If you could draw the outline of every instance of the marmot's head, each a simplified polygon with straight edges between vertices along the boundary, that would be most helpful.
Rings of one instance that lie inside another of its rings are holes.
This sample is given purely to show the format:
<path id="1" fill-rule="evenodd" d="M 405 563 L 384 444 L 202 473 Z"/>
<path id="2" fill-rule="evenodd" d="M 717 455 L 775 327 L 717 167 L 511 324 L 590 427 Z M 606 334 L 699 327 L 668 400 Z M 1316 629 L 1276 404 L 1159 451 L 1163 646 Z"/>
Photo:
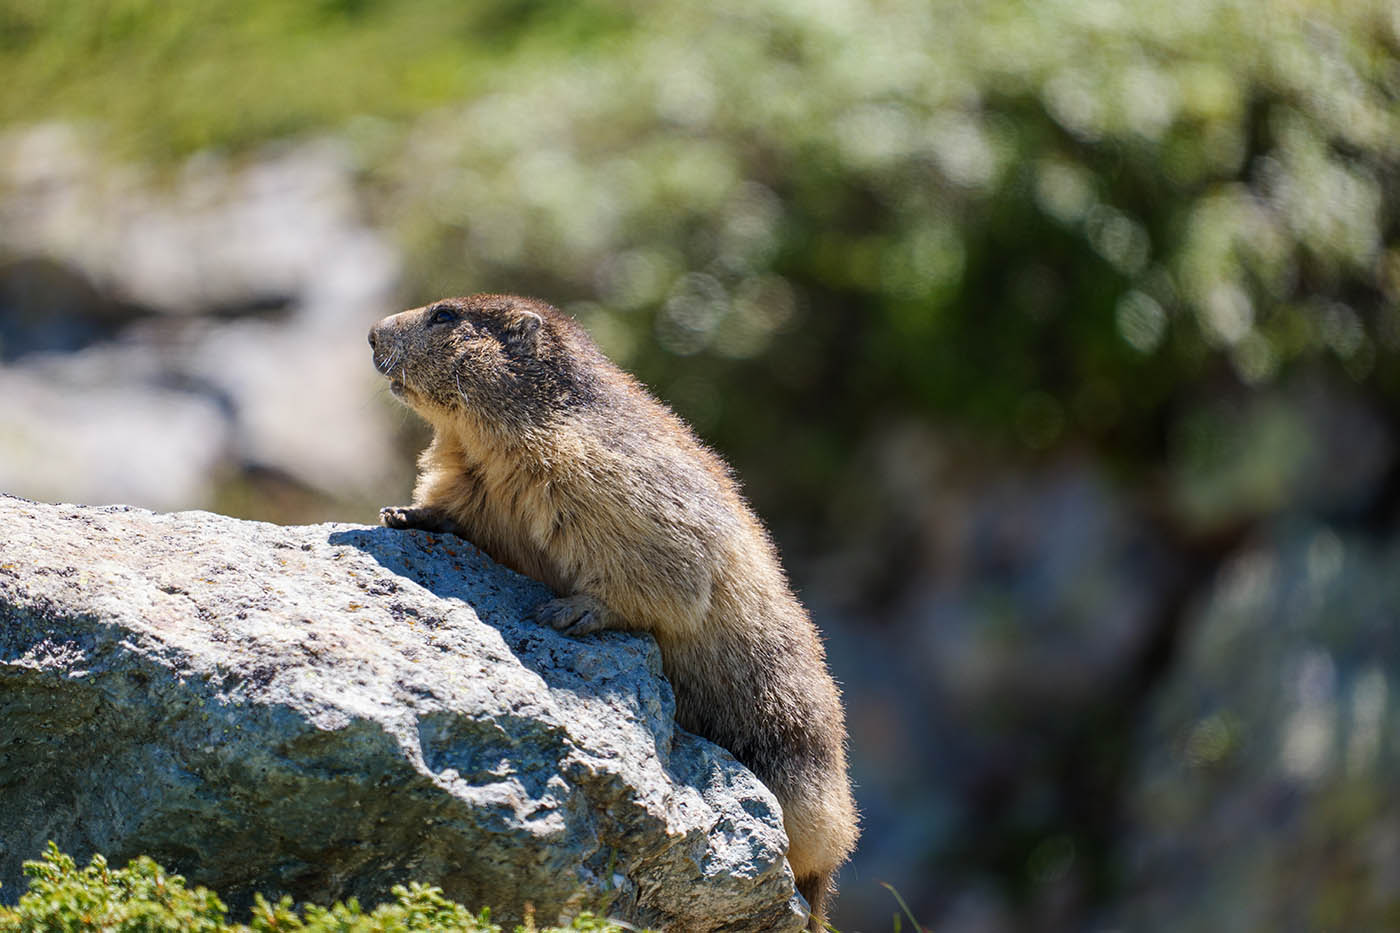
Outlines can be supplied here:
<path id="1" fill-rule="evenodd" d="M 393 393 L 432 423 L 466 414 L 484 426 L 507 432 L 546 422 L 552 415 L 591 398 L 596 389 L 596 372 L 581 362 L 601 356 L 578 325 L 545 303 L 530 298 L 487 294 L 443 300 L 387 317 L 376 324 L 368 334 L 375 365 L 390 380 Z"/>

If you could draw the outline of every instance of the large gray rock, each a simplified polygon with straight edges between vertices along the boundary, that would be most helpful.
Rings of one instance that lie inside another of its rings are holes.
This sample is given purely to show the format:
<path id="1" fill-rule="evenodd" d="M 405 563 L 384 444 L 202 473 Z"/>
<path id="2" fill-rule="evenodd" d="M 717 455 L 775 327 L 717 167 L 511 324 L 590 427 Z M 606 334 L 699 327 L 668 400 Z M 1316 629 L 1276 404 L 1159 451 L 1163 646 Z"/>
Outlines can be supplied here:
<path id="1" fill-rule="evenodd" d="M 258 890 L 320 900 L 353 896 L 375 902 L 395 883 L 415 879 L 441 885 L 451 897 L 513 920 L 527 901 L 547 920 L 588 909 L 671 930 L 796 930 L 802 926 L 777 805 L 768 791 L 724 750 L 678 729 L 654 642 L 613 632 L 575 641 L 523 620 L 547 590 L 502 568 L 456 537 L 344 525 L 282 527 L 199 513 L 158 514 L 124 507 L 51 506 L 5 496 L 0 497 L 0 896 L 12 899 L 23 889 L 20 861 L 35 857 L 49 838 L 80 858 L 99 850 L 116 862 L 143 852 L 244 904 Z"/>

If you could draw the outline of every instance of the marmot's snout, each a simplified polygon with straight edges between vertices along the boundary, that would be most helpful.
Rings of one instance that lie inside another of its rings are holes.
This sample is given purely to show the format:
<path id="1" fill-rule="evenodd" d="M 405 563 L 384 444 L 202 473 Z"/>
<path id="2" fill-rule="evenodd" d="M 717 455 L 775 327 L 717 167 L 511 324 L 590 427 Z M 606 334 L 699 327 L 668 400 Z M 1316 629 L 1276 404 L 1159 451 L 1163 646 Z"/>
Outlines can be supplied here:
<path id="1" fill-rule="evenodd" d="M 398 394 L 402 389 L 402 373 L 396 378 L 392 371 L 396 364 L 402 364 L 402 353 L 394 353 L 395 343 L 394 336 L 386 325 L 393 319 L 387 318 L 375 324 L 369 331 L 368 342 L 372 349 L 373 361 L 376 369 L 391 380 L 391 390 Z"/>
<path id="2" fill-rule="evenodd" d="M 387 326 L 393 318 L 392 317 L 382 319 L 372 326 L 368 334 L 368 342 L 373 352 L 377 366 L 386 355 L 393 343 L 393 337 Z"/>

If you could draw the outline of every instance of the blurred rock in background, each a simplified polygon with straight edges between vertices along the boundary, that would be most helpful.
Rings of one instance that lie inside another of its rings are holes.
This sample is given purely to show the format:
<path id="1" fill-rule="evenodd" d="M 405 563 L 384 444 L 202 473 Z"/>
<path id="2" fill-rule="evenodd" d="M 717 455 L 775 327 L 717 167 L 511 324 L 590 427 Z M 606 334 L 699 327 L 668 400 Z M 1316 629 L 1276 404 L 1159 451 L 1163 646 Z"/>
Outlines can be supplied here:
<path id="1" fill-rule="evenodd" d="M 1109 924 L 1136 930 L 1243 928 L 1263 930 L 1388 929 L 1400 919 L 1400 834 L 1394 787 L 1400 756 L 1393 690 L 1400 657 L 1395 620 L 1400 594 L 1395 572 L 1400 540 L 1360 535 L 1352 528 L 1294 519 L 1236 553 L 1213 587 L 1181 648 L 1179 662 L 1148 707 L 1126 800 L 1121 869 L 1125 893 Z"/>
<path id="2" fill-rule="evenodd" d="M 0 150 L 0 251 L 14 258 L 0 272 L 0 388 L 8 402 L 0 412 L 0 486 L 41 499 L 128 503 L 163 509 L 231 503 L 265 517 L 289 521 L 331 503 L 370 501 L 402 470 L 388 408 L 374 403 L 363 332 L 392 306 L 399 258 L 394 247 L 364 222 L 344 148 L 330 141 L 279 147 L 237 166 L 211 154 L 191 157 L 170 180 L 145 177 L 139 168 L 103 163 L 93 143 L 68 126 L 51 125 L 9 134 Z"/>
<path id="3" fill-rule="evenodd" d="M 923 923 L 942 932 L 1380 928 L 1396 925 L 1400 605 L 1389 575 L 1400 541 L 1400 16 L 1386 0 L 1215 0 L 1021 3 L 840 0 L 708 5 L 337 0 L 308 6 L 219 0 L 211 7 L 55 1 L 1 11 L 0 170 L 0 488 L 40 498 L 204 508 L 271 520 L 372 520 L 375 506 L 406 498 L 423 432 L 376 384 L 363 333 L 377 316 L 444 295 L 486 290 L 537 293 L 569 311 L 732 461 L 826 634 L 850 710 L 854 769 L 867 829 L 832 918 L 840 930 L 891 930 L 891 882 Z"/>

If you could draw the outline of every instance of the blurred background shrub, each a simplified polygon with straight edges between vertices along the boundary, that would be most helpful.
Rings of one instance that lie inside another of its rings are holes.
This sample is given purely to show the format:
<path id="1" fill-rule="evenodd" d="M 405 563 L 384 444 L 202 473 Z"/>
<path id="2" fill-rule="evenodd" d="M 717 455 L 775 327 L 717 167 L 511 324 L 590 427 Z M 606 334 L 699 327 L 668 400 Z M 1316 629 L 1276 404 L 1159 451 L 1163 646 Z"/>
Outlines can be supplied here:
<path id="1" fill-rule="evenodd" d="M 362 332 L 379 315 L 445 295 L 486 290 L 540 294 L 573 314 L 735 464 L 825 632 L 847 694 L 866 835 L 833 919 L 841 929 L 888 929 L 894 906 L 876 881 L 892 881 L 933 929 L 967 930 L 1386 928 L 1400 922 L 1399 598 L 1389 571 L 1400 551 L 1400 8 L 1382 0 L 769 1 L 741 4 L 247 0 L 184 5 L 135 0 L 3 0 L 0 4 L 0 393 L 0 487 L 32 496 L 217 509 L 271 520 L 372 520 L 374 505 L 405 498 L 422 429 L 376 394 Z"/>

